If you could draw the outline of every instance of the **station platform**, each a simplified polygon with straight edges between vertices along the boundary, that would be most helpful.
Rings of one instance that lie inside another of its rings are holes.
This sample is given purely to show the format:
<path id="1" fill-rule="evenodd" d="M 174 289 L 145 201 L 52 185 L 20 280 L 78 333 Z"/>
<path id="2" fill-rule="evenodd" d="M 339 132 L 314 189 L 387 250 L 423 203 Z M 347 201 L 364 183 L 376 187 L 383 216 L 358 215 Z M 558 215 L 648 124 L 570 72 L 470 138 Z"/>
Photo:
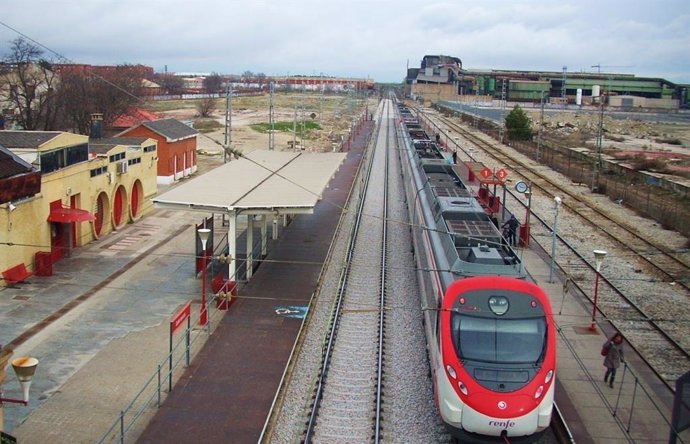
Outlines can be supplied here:
<path id="1" fill-rule="evenodd" d="M 563 277 L 555 273 L 550 284 L 550 263 L 544 253 L 540 254 L 538 247 L 517 249 L 530 275 L 544 289 L 551 299 L 554 318 L 559 331 L 557 341 L 556 403 L 566 421 L 576 443 L 668 443 L 673 402 L 673 395 L 658 379 L 628 344 L 624 343 L 625 364 L 618 369 L 613 389 L 604 382 L 605 369 L 600 351 L 607 338 L 616 331 L 607 321 L 598 317 L 595 331 L 590 330 L 592 305 L 578 295 L 570 294 L 564 286 Z M 678 442 L 690 442 L 690 432 L 685 431 Z"/>

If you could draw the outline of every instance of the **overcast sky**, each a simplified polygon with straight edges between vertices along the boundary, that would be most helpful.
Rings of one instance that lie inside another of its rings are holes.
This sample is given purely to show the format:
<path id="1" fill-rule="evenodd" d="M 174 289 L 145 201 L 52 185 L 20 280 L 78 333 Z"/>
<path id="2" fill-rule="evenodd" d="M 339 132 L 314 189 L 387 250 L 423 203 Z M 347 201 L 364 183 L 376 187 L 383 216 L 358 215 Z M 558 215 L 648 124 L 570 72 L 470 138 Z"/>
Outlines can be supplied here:
<path id="1" fill-rule="evenodd" d="M 153 67 L 158 72 L 198 72 L 241 73 L 248 70 L 273 75 L 293 74 L 367 77 L 383 82 L 400 82 L 408 67 L 418 67 L 424 54 L 459 56 L 465 69 L 501 69 L 561 71 L 564 65 L 570 71 L 597 71 L 592 65 L 602 65 L 601 70 L 664 78 L 678 83 L 690 83 L 690 0 L 597 0 L 524 1 L 478 0 L 469 1 L 405 0 L 312 0 L 241 1 L 231 0 L 111 0 L 23 0 L 4 2 L 0 16 L 0 46 L 3 56 L 7 54 L 10 41 L 24 34 L 75 63 L 105 64 L 139 63 Z"/>

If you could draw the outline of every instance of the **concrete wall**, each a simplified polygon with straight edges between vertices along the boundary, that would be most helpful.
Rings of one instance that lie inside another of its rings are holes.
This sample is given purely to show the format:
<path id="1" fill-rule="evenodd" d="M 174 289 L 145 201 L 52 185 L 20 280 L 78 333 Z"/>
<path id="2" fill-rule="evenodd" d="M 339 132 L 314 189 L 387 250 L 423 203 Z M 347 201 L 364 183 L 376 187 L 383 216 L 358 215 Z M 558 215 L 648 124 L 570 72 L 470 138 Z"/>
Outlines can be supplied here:
<path id="1" fill-rule="evenodd" d="M 608 102 L 609 106 L 622 107 L 647 108 L 672 109 L 679 109 L 679 101 L 675 99 L 665 98 L 655 99 L 657 98 L 649 98 L 633 96 L 612 96 L 608 97 Z"/>
<path id="2" fill-rule="evenodd" d="M 411 96 L 414 98 L 420 99 L 426 102 L 436 102 L 440 100 L 448 100 L 450 101 L 457 100 L 459 96 L 457 92 L 455 84 L 422 84 L 416 83 L 411 86 Z"/>

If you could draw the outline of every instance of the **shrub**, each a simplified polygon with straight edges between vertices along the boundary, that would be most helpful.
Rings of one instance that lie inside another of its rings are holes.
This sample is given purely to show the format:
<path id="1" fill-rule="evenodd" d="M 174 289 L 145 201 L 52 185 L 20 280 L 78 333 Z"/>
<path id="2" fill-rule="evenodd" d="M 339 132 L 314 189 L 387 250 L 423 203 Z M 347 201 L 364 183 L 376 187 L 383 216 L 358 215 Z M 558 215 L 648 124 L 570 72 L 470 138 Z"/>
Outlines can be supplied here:
<path id="1" fill-rule="evenodd" d="M 505 118 L 505 124 L 509 140 L 531 140 L 532 134 L 531 122 L 527 114 L 523 111 L 519 105 L 516 105 Z"/>
<path id="2" fill-rule="evenodd" d="M 654 140 L 656 141 L 654 142 L 661 143 L 675 145 L 682 145 L 682 141 L 680 139 L 676 138 L 658 138 Z"/>
<path id="3" fill-rule="evenodd" d="M 662 173 L 667 172 L 667 165 L 665 160 L 658 158 L 647 158 L 642 155 L 636 155 L 632 160 L 632 165 L 634 169 L 638 171 L 642 170 Z"/>

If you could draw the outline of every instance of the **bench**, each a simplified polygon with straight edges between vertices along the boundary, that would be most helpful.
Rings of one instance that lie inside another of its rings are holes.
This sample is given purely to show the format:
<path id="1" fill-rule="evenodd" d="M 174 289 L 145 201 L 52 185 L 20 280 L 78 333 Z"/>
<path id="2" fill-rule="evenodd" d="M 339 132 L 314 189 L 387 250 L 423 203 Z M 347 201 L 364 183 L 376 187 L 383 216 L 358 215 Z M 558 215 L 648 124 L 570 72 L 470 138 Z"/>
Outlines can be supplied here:
<path id="1" fill-rule="evenodd" d="M 11 286 L 24 281 L 33 275 L 27 270 L 25 264 L 21 263 L 21 264 L 9 268 L 2 272 L 2 276 L 6 283 Z"/>

